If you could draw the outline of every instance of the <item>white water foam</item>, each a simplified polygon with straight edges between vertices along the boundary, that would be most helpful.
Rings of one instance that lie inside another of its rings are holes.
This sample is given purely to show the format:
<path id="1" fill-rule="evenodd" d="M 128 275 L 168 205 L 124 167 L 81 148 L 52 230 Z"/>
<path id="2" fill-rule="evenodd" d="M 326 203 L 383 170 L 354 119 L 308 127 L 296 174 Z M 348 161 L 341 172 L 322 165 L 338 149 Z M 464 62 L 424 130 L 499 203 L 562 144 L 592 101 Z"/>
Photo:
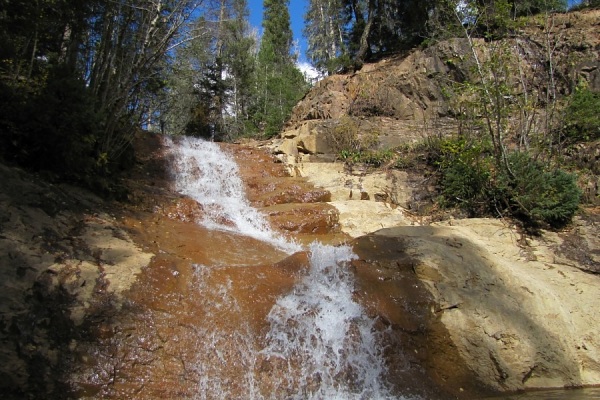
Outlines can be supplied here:
<path id="1" fill-rule="evenodd" d="M 375 321 L 366 315 L 362 306 L 353 299 L 354 283 L 353 276 L 348 270 L 348 263 L 356 257 L 348 246 L 335 247 L 314 243 L 310 247 L 310 269 L 290 293 L 279 298 L 268 315 L 269 329 L 265 336 L 261 336 L 246 323 L 232 324 L 223 319 L 224 311 L 241 316 L 243 312 L 232 293 L 230 280 L 220 284 L 210 283 L 210 277 L 217 269 L 196 265 L 197 288 L 205 303 L 206 323 L 198 328 L 197 361 L 195 369 L 200 379 L 196 399 L 244 398 L 253 400 L 276 399 L 338 399 L 343 400 L 376 399 L 408 399 L 391 394 L 385 382 L 386 369 L 381 352 L 380 334 L 375 327 Z"/>
<path id="2" fill-rule="evenodd" d="M 314 242 L 310 247 L 310 269 L 308 275 L 294 288 L 293 292 L 279 299 L 269 314 L 270 330 L 266 337 L 268 345 L 260 352 L 267 357 L 285 360 L 288 369 L 285 380 L 279 384 L 285 386 L 293 399 L 394 399 L 382 381 L 385 370 L 377 333 L 374 327 L 374 320 L 367 317 L 362 306 L 353 300 L 354 281 L 347 268 L 349 262 L 356 257 L 349 246 L 333 247 Z"/>
<path id="3" fill-rule="evenodd" d="M 268 243 L 290 254 L 301 250 L 300 246 L 273 231 L 263 215 L 250 205 L 246 197 L 243 184 L 239 176 L 238 167 L 234 160 L 215 143 L 192 137 L 179 137 L 176 145 L 171 138 L 165 137 L 165 144 L 170 148 L 174 155 L 173 172 L 177 191 L 194 199 L 203 206 L 204 215 L 202 221 L 197 221 L 210 229 L 215 229 L 236 232 Z"/>

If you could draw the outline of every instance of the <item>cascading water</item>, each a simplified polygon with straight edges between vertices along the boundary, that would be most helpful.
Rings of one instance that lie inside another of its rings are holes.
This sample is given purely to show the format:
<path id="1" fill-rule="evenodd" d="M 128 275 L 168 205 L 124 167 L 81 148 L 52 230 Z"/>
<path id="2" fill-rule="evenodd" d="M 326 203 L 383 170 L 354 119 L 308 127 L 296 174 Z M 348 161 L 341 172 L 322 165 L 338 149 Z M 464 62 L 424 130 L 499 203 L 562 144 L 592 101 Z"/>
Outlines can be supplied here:
<path id="1" fill-rule="evenodd" d="M 353 279 L 344 266 L 355 257 L 349 246 L 335 247 L 314 243 L 310 247 L 310 269 L 302 281 L 294 287 L 293 292 L 279 299 L 269 314 L 270 329 L 266 337 L 268 343 L 260 352 L 268 358 L 282 360 L 287 371 L 277 385 L 287 388 L 288 397 L 296 399 L 372 399 L 391 398 L 381 378 L 385 371 L 374 326 L 374 321 L 366 316 L 362 307 L 352 299 Z"/>
<path id="2" fill-rule="evenodd" d="M 353 278 L 346 267 L 354 256 L 349 246 L 335 247 L 314 243 L 309 248 L 310 268 L 290 292 L 278 298 L 263 324 L 266 328 L 262 330 L 243 320 L 245 311 L 234 294 L 236 285 L 228 278 L 223 278 L 218 274 L 226 267 L 195 265 L 196 290 L 202 295 L 205 312 L 205 323 L 197 329 L 197 360 L 195 370 L 200 377 L 197 398 L 300 399 L 373 399 L 398 398 L 390 394 L 384 381 L 385 370 L 379 337 L 374 325 L 375 321 L 367 317 L 363 309 L 353 298 Z M 215 144 L 192 138 L 182 138 L 175 143 L 169 140 L 168 145 L 174 153 L 174 175 L 178 191 L 195 199 L 202 205 L 205 214 L 201 223 L 209 228 L 232 231 L 268 242 L 290 254 L 299 250 L 299 246 L 286 240 L 271 230 L 264 217 L 249 205 L 234 161 Z"/>
<path id="3" fill-rule="evenodd" d="M 221 150 L 217 144 L 199 139 L 188 137 L 179 137 L 177 145 L 167 136 L 165 144 L 172 149 L 174 156 L 173 172 L 177 191 L 192 198 L 203 206 L 204 216 L 202 221 L 197 221 L 210 229 L 217 229 L 235 232 L 269 243 L 289 253 L 299 251 L 301 247 L 276 234 L 270 228 L 264 217 L 248 203 L 235 161 Z"/>

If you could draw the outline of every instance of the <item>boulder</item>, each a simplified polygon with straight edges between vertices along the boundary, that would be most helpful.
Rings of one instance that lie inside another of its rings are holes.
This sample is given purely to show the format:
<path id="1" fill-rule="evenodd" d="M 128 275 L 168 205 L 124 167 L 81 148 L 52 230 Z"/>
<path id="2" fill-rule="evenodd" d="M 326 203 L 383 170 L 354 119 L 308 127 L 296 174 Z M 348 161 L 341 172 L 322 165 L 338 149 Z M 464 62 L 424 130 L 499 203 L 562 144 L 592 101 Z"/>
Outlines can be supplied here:
<path id="1" fill-rule="evenodd" d="M 415 274 L 425 283 L 436 304 L 431 311 L 448 330 L 452 343 L 451 347 L 457 350 L 472 375 L 485 386 L 498 391 L 516 391 L 525 389 L 575 387 L 586 385 L 597 385 L 600 380 L 600 339 L 597 334 L 600 324 L 600 315 L 596 309 L 600 293 L 600 276 L 586 273 L 573 266 L 556 262 L 552 248 L 555 237 L 547 237 L 543 240 L 531 240 L 527 248 L 519 245 L 519 234 L 499 220 L 470 219 L 429 226 L 407 226 L 378 230 L 374 235 L 400 239 L 407 244 L 396 257 L 412 257 Z M 435 357 L 442 359 L 447 356 L 442 352 Z M 383 304 L 381 312 L 386 313 Z"/>

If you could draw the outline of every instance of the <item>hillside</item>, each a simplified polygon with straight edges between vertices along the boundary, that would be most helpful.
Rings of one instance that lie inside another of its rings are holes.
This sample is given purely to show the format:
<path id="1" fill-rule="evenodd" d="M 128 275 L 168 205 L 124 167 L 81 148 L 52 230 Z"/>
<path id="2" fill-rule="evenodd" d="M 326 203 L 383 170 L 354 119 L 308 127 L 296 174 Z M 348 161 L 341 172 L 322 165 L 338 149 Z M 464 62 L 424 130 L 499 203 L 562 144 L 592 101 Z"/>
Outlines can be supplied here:
<path id="1" fill-rule="evenodd" d="M 525 146 L 526 151 L 548 153 L 550 148 L 560 152 L 561 161 L 568 168 L 575 167 L 578 171 L 584 202 L 593 205 L 599 203 L 598 161 L 600 156 L 600 148 L 597 140 L 556 149 L 565 144 L 561 131 L 569 119 L 566 108 L 572 95 L 582 83 L 593 93 L 600 93 L 600 9 L 580 12 L 533 17 L 510 37 L 491 44 L 476 38 L 458 38 L 440 42 L 425 48 L 367 65 L 355 73 L 330 76 L 319 82 L 296 106 L 284 132 L 273 144 L 273 149 L 293 170 L 296 163 L 339 159 L 341 151 L 356 152 L 360 146 L 375 143 L 375 150 L 391 150 L 397 153 L 396 159 L 438 138 L 456 134 L 489 140 L 489 135 L 481 125 L 484 116 L 474 91 L 503 86 L 503 103 L 490 113 L 491 119 L 502 118 L 502 138 L 507 149 Z M 478 55 L 477 61 L 483 65 L 485 75 L 477 75 L 474 53 Z M 492 62 L 494 57 L 502 57 L 505 63 L 496 68 Z M 482 79 L 489 80 L 483 87 Z"/>

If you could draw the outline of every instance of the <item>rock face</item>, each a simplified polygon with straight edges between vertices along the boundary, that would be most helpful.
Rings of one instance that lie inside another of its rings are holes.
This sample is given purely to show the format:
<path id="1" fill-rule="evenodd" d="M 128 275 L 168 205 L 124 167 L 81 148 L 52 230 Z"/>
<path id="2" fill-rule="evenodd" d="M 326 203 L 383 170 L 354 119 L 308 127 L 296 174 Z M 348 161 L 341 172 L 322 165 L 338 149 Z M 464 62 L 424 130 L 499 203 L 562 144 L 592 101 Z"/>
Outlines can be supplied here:
<path id="1" fill-rule="evenodd" d="M 490 219 L 471 219 L 432 223 L 425 218 L 418 218 L 401 206 L 394 207 L 389 203 L 349 198 L 350 189 L 344 185 L 351 177 L 339 163 L 303 163 L 297 167 L 319 187 L 330 190 L 332 194 L 331 204 L 339 210 L 339 221 L 342 231 L 356 238 L 375 230 L 374 235 L 395 238 L 408 244 L 396 249 L 399 266 L 403 257 L 412 257 L 414 274 L 421 280 L 434 299 L 431 315 L 438 319 L 449 333 L 450 341 L 444 343 L 432 330 L 431 339 L 443 348 L 422 365 L 431 366 L 434 375 L 450 365 L 467 364 L 467 376 L 476 376 L 483 386 L 501 391 L 600 384 L 600 346 L 594 333 L 600 329 L 600 320 L 594 304 L 600 296 L 600 276 L 595 275 L 600 267 L 600 231 L 596 209 L 587 209 L 567 230 L 558 233 L 546 232 L 539 238 L 528 238 L 503 221 Z M 389 192 L 391 179 L 366 175 L 356 179 L 355 184 L 364 183 L 370 193 Z M 398 306 L 391 297 L 380 302 L 376 312 L 389 319 L 389 312 Z M 441 380 L 448 385 L 456 379 L 458 392 L 466 382 L 455 376 Z M 397 180 L 401 183 L 395 190 L 406 195 L 410 190 L 405 181 Z M 389 256 L 374 251 L 370 257 L 376 261 Z M 448 348 L 456 349 L 459 355 L 448 352 Z"/>
<path id="2" fill-rule="evenodd" d="M 307 162 L 336 160 L 337 152 L 332 135 L 338 135 L 344 119 L 352 121 L 360 137 L 376 135 L 380 149 L 420 142 L 426 137 L 456 133 L 460 122 L 455 118 L 460 112 L 453 103 L 456 99 L 451 82 L 463 82 L 466 78 L 476 81 L 470 59 L 472 51 L 467 39 L 450 39 L 423 50 L 417 49 L 408 54 L 366 65 L 356 73 L 328 77 L 320 81 L 296 106 L 286 127 L 279 138 L 272 143 L 273 152 L 287 165 L 292 173 L 300 173 L 296 165 Z M 500 44 L 511 51 L 512 68 L 526 78 L 526 85 L 536 88 L 531 95 L 549 92 L 549 65 L 554 69 L 556 90 L 559 98 L 571 93 L 578 82 L 585 81 L 592 90 L 600 92 L 600 38 L 598 34 L 600 10 L 552 15 L 547 21 L 544 16 L 533 17 L 530 24 Z M 581 178 L 587 201 L 597 202 L 598 192 L 597 177 Z M 518 94 L 523 84 L 516 72 L 509 83 Z M 482 41 L 474 40 L 482 61 L 487 57 Z M 591 165 L 598 163 L 598 155 L 590 154 Z M 541 118 L 545 112 L 541 107 L 535 114 Z M 545 101 L 540 94 L 540 108 Z M 550 45 L 552 58 L 548 59 Z M 519 122 L 514 120 L 515 129 Z"/>
<path id="3" fill-rule="evenodd" d="M 497 390 L 512 391 L 533 388 L 596 385 L 600 382 L 600 343 L 597 333 L 600 326 L 600 317 L 595 307 L 600 294 L 600 276 L 586 273 L 575 267 L 556 262 L 553 256 L 551 236 L 533 241 L 526 247 L 519 246 L 519 239 L 515 232 L 500 221 L 474 219 L 445 224 L 417 227 L 400 227 L 381 230 L 374 235 L 407 240 L 406 254 L 414 259 L 414 272 L 427 287 L 435 300 L 436 306 L 431 312 L 436 315 L 448 330 L 453 343 L 472 373 L 481 382 Z"/>
<path id="4" fill-rule="evenodd" d="M 462 82 L 467 77 L 473 80 L 473 62 L 469 61 L 472 51 L 467 39 L 452 39 L 439 43 L 424 50 L 416 49 L 409 54 L 395 57 L 373 64 L 367 64 L 359 71 L 352 74 L 331 76 L 320 81 L 296 106 L 278 145 L 281 152 L 293 156 L 304 153 L 328 153 L 328 144 L 324 134 L 336 126 L 343 116 L 355 119 L 363 131 L 374 130 L 379 131 L 381 144 L 388 147 L 420 139 L 434 131 L 443 133 L 456 128 L 456 123 L 453 119 L 456 113 L 449 98 L 450 81 Z M 513 50 L 513 58 L 521 64 L 513 67 L 521 70 L 541 92 L 548 86 L 548 71 L 542 63 L 551 63 L 558 77 L 555 83 L 559 94 L 569 94 L 573 89 L 573 85 L 584 79 L 592 90 L 600 92 L 600 75 L 598 22 L 600 18 L 600 10 L 552 15 L 547 21 L 543 15 L 532 18 L 531 23 L 502 44 Z M 481 46 L 482 42 L 475 38 L 475 45 L 484 61 L 486 56 Z M 547 42 L 552 44 L 553 58 L 547 61 Z M 509 84 L 520 85 L 516 80 Z"/>
<path id="5" fill-rule="evenodd" d="M 23 398 L 24 393 L 36 393 L 42 397 L 52 393 L 59 393 L 66 369 L 65 362 L 72 354 L 84 325 L 89 324 L 100 304 L 106 303 L 118 310 L 122 305 L 124 292 L 129 289 L 142 269 L 149 264 L 154 254 L 141 250 L 118 224 L 114 217 L 103 211 L 104 202 L 85 191 L 65 185 L 51 185 L 18 169 L 0 165 L 0 297 L 0 340 L 2 344 L 0 351 L 0 393 L 7 397 Z"/>

